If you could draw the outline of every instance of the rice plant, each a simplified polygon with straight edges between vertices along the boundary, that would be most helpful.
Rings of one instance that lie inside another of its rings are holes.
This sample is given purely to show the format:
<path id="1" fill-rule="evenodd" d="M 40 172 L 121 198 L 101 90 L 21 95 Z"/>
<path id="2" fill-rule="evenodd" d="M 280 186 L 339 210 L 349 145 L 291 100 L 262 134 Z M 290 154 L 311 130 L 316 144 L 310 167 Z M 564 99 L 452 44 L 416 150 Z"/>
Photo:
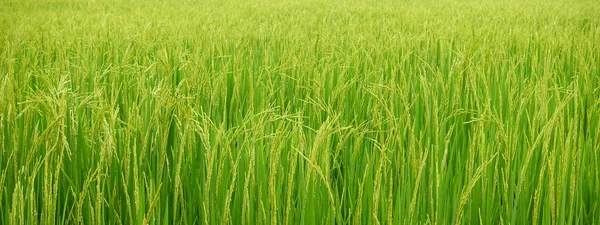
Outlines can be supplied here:
<path id="1" fill-rule="evenodd" d="M 600 7 L 597 1 L 535 0 L 398 1 L 350 0 L 210 0 L 206 1 L 122 0 L 5 0 L 0 3 L 0 224 L 413 224 L 600 224 Z"/>

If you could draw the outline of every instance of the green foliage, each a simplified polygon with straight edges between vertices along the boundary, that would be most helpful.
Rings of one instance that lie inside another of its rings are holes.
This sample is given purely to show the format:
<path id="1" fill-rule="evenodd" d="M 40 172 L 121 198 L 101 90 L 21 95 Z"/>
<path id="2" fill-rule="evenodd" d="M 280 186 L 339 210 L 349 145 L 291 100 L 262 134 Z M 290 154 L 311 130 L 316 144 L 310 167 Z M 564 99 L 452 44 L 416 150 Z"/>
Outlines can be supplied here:
<path id="1" fill-rule="evenodd" d="M 0 1 L 0 224 L 467 224 L 600 224 L 600 25 L 600 8 L 596 1 L 356 1 L 293 0 L 272 1 L 44 0 Z"/>

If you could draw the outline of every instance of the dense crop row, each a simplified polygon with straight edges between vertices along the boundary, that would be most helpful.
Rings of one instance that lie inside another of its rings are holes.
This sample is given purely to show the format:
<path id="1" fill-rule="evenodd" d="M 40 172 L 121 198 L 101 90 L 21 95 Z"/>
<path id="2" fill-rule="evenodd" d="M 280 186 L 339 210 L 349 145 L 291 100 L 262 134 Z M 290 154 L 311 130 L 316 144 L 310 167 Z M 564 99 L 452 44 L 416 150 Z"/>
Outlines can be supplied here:
<path id="1" fill-rule="evenodd" d="M 592 1 L 450 1 L 428 2 L 379 1 L 187 1 L 70 0 L 0 1 L 0 224 L 600 224 L 600 8 Z"/>

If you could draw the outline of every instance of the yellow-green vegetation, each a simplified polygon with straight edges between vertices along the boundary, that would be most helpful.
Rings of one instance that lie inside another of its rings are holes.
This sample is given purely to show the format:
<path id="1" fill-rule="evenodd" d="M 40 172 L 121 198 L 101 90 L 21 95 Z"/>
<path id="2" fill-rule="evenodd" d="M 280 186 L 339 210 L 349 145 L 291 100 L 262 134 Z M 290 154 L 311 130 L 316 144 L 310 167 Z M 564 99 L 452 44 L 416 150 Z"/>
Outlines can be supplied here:
<path id="1" fill-rule="evenodd" d="M 4 0 L 0 2 L 0 224 L 446 224 L 600 224 L 600 4 L 596 1 L 473 0 L 457 1 L 294 0 L 213 0 L 207 1 L 107 0 Z"/>

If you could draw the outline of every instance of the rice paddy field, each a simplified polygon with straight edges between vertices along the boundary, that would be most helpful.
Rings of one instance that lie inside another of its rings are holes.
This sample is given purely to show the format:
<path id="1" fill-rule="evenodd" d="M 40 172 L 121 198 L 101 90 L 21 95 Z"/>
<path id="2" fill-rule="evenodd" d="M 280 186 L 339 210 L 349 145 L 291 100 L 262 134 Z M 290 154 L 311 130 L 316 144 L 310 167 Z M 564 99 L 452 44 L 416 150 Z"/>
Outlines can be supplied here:
<path id="1" fill-rule="evenodd" d="M 600 224 L 600 2 L 590 0 L 498 0 L 431 1 L 313 0 L 210 0 L 206 1 L 110 0 L 4 0 L 0 2 L 0 224 L 362 224 Z"/>

